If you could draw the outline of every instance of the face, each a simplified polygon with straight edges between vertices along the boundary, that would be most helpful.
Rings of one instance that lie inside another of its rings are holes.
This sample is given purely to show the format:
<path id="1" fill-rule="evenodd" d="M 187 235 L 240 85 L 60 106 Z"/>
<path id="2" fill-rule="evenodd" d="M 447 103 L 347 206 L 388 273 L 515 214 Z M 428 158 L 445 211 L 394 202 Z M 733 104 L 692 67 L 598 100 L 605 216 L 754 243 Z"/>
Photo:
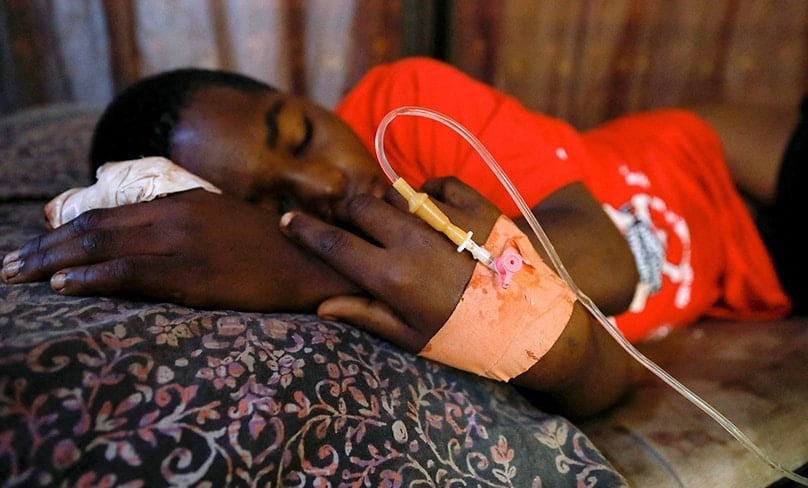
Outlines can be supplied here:
<path id="1" fill-rule="evenodd" d="M 246 92 L 226 87 L 213 87 L 196 91 L 180 114 L 180 120 L 172 133 L 171 156 L 175 163 L 213 183 L 226 193 L 260 205 L 277 206 L 280 200 L 286 208 L 299 207 L 327 218 L 341 211 L 346 197 L 361 193 L 382 196 L 389 183 L 377 162 L 349 127 L 334 114 L 304 99 L 277 92 Z"/>

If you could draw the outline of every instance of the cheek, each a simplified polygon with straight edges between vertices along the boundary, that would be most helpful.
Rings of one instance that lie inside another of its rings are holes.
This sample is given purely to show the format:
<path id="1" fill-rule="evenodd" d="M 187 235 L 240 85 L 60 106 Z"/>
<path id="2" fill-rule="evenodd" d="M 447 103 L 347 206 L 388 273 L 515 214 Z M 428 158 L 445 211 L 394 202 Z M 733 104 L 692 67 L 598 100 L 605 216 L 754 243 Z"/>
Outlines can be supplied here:
<path id="1" fill-rule="evenodd" d="M 174 162 L 194 174 L 206 180 L 216 186 L 226 194 L 243 199 L 247 198 L 252 187 L 252 177 L 241 168 L 229 162 L 217 160 L 209 157 L 204 158 L 200 157 L 177 157 Z"/>
<path id="2" fill-rule="evenodd" d="M 259 177 L 256 173 L 256 169 L 247 163 L 251 160 L 232 151 L 219 152 L 212 148 L 208 148 L 204 151 L 179 151 L 174 155 L 175 163 L 215 185 L 225 193 L 232 196 L 243 199 L 249 198 L 253 190 L 258 184 Z"/>
<path id="3" fill-rule="evenodd" d="M 172 158 L 176 164 L 209 181 L 227 193 L 236 196 L 243 196 L 253 184 L 261 165 L 260 150 L 256 150 L 252 135 L 253 131 L 245 129 L 240 135 L 228 127 L 212 125 L 187 129 L 176 130 L 172 138 Z"/>

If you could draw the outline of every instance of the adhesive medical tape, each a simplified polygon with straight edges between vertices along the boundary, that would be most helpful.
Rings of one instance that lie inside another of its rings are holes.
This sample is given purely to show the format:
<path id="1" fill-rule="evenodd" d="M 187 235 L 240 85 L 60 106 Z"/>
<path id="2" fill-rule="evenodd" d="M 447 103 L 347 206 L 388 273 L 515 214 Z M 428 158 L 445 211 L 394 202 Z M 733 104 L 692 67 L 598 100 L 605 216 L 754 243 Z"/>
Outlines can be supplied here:
<path id="1" fill-rule="evenodd" d="M 507 249 L 513 249 L 522 256 L 523 267 L 514 274 L 508 287 L 501 287 L 496 272 L 481 264 L 477 264 L 463 295 L 449 319 L 422 350 L 420 356 L 495 380 L 508 381 L 529 369 L 551 349 L 563 331 L 571 315 L 576 297 L 568 285 L 549 268 L 535 250 L 530 241 L 509 218 L 500 216 L 484 246 L 495 255 L 500 255 Z"/>

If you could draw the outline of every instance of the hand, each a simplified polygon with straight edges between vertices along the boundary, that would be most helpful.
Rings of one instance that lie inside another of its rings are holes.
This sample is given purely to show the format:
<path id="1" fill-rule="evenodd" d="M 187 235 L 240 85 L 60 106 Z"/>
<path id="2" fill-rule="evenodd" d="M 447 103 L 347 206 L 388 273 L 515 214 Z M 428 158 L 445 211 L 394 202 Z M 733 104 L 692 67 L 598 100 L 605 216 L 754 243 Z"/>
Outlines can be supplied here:
<path id="1" fill-rule="evenodd" d="M 267 311 L 288 310 L 313 310 L 320 301 L 330 296 L 355 293 L 360 291 L 320 261 L 293 244 L 280 233 L 277 224 L 279 217 L 277 209 L 260 208 L 231 198 L 199 190 L 193 190 L 144 203 L 86 212 L 74 220 L 45 235 L 32 239 L 19 250 L 6 257 L 1 278 L 10 284 L 49 279 L 57 292 L 68 295 L 114 295 L 141 296 L 193 306 Z"/>
<path id="2" fill-rule="evenodd" d="M 370 331 L 413 352 L 419 351 L 448 319 L 461 296 L 472 273 L 475 262 L 468 253 L 458 253 L 454 244 L 449 239 L 406 211 L 406 202 L 391 188 L 386 196 L 386 201 L 364 195 L 356 195 L 347 204 L 346 223 L 360 230 L 364 236 L 328 224 L 311 216 L 296 213 L 284 215 L 281 223 L 285 233 L 371 294 L 375 299 L 343 297 L 331 299 L 320 306 L 319 314 L 339 318 Z M 459 228 L 472 231 L 477 244 L 483 244 L 500 212 L 490 203 L 469 187 L 453 178 L 430 180 L 423 189 Z"/>

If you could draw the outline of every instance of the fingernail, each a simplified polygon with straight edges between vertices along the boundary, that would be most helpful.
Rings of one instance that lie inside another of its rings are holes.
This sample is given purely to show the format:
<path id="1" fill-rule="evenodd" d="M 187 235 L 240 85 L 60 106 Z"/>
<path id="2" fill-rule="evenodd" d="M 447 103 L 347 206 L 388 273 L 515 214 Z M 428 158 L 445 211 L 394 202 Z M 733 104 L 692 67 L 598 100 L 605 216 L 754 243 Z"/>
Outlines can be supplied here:
<path id="1" fill-rule="evenodd" d="M 57 292 L 61 292 L 64 288 L 66 283 L 66 274 L 63 272 L 57 272 L 51 277 L 50 284 L 53 290 Z"/>
<path id="2" fill-rule="evenodd" d="M 23 262 L 19 258 L 18 253 L 15 257 L 10 254 L 6 256 L 3 262 L 2 270 L 0 273 L 0 275 L 4 281 L 12 278 L 16 276 L 22 268 Z"/>
<path id="3" fill-rule="evenodd" d="M 19 250 L 15 250 L 15 251 L 9 253 L 4 257 L 3 262 L 3 266 L 4 266 L 14 261 L 19 261 L 20 256 L 20 252 Z"/>
<path id="4" fill-rule="evenodd" d="M 289 224 L 296 215 L 296 212 L 291 211 L 283 214 L 280 219 L 280 224 L 283 228 L 284 227 L 288 226 Z"/>

